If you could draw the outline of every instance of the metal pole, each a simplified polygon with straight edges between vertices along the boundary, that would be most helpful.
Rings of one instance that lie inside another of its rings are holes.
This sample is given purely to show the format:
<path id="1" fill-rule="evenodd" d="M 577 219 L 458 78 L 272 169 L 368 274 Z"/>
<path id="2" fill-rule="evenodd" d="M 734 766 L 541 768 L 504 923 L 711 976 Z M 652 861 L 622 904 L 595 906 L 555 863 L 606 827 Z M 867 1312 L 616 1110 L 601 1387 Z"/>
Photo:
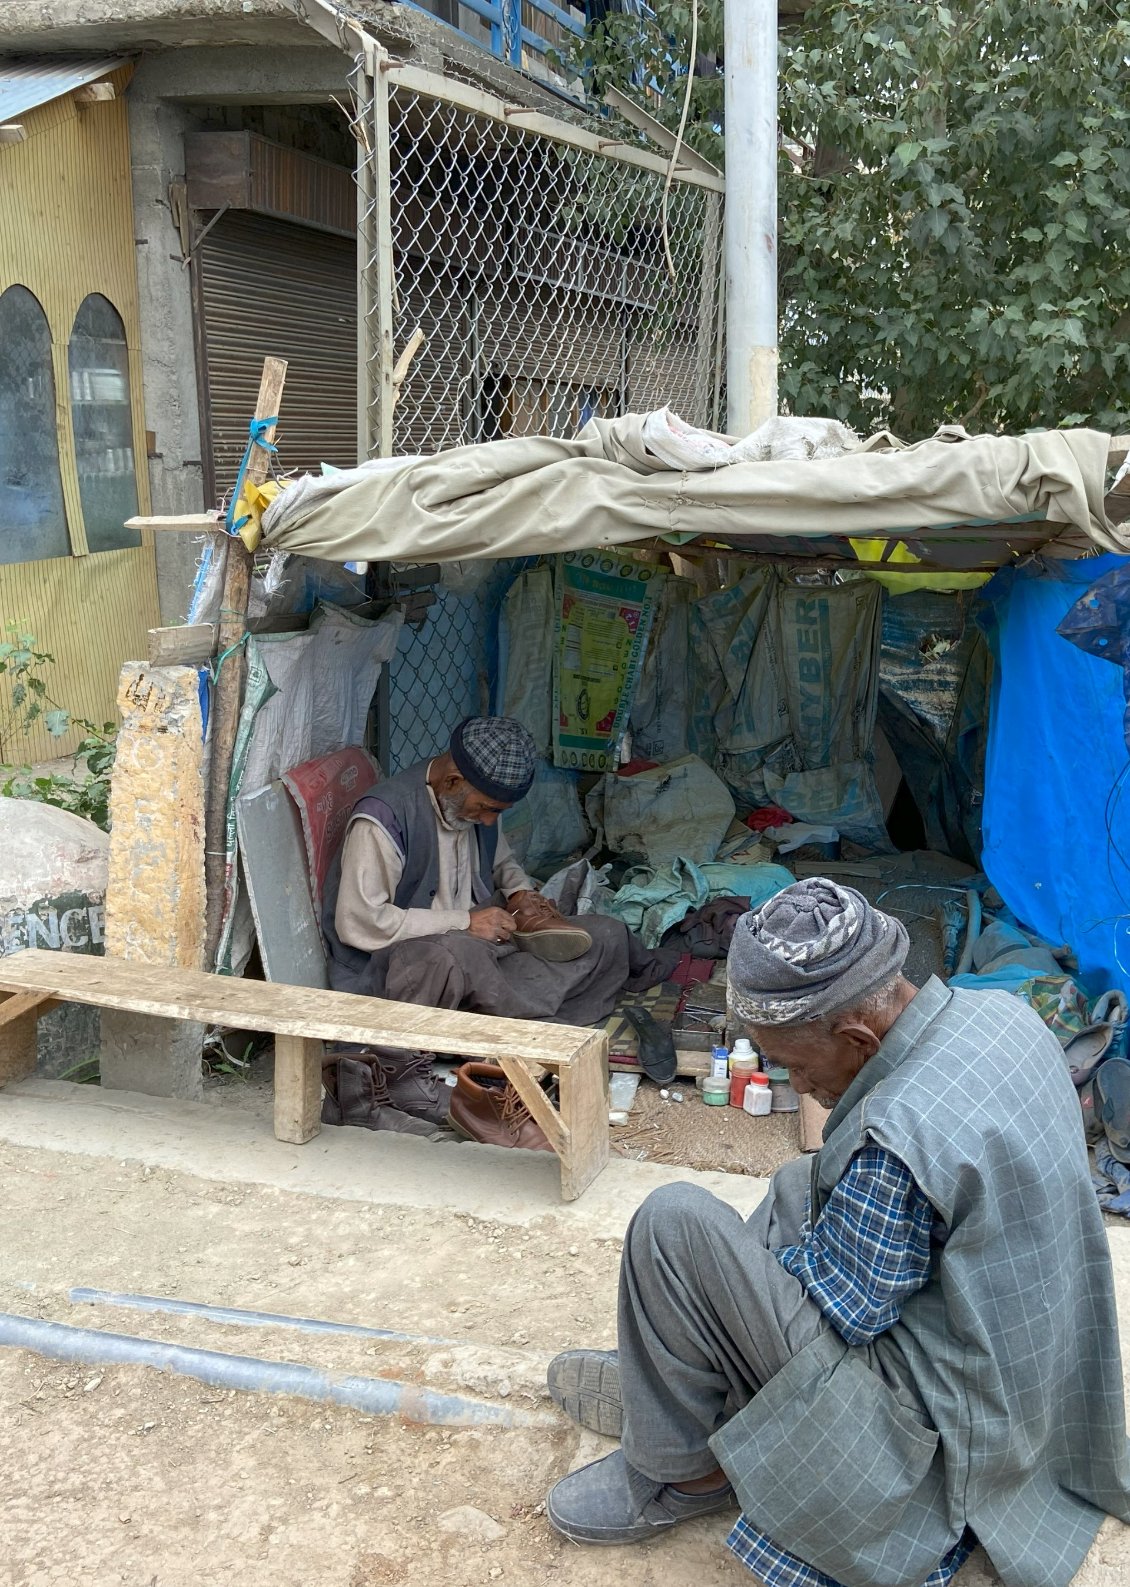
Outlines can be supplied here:
<path id="1" fill-rule="evenodd" d="M 370 455 L 388 457 L 393 454 L 394 364 L 394 257 L 392 223 L 392 169 L 388 63 L 382 52 L 374 73 L 373 116 L 373 156 L 376 257 L 375 323 L 370 330 L 370 400 L 374 408 L 374 427 L 370 440 Z"/>
<path id="2" fill-rule="evenodd" d="M 727 431 L 742 437 L 777 412 L 777 53 L 778 0 L 724 0 L 726 207 L 725 239 L 727 355 Z"/>

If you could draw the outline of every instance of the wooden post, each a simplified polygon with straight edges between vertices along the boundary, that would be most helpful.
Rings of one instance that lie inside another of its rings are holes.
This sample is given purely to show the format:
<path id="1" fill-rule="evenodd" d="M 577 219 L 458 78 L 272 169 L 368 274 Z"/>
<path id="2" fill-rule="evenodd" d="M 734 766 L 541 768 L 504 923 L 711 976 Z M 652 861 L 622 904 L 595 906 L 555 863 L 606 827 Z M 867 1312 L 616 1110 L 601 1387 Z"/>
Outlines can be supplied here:
<path id="1" fill-rule="evenodd" d="M 253 560 L 239 536 L 225 536 L 226 552 L 225 575 L 217 643 L 220 670 L 213 691 L 211 710 L 211 758 L 206 807 L 206 849 L 205 870 L 207 897 L 205 957 L 207 966 L 213 968 L 223 920 L 226 891 L 226 823 L 228 796 L 236 734 L 241 707 L 244 660 L 241 645 L 245 632 Z M 269 357 L 265 361 L 254 418 L 260 420 L 278 416 L 287 368 L 285 360 Z M 246 478 L 255 484 L 264 482 L 271 456 L 263 447 L 252 446 Z M 264 437 L 270 442 L 275 432 L 272 425 Z"/>
<path id="2" fill-rule="evenodd" d="M 275 1038 L 274 1093 L 274 1133 L 278 1140 L 302 1145 L 319 1133 L 321 1126 L 321 1083 L 323 1043 L 319 1040 L 280 1035 Z"/>

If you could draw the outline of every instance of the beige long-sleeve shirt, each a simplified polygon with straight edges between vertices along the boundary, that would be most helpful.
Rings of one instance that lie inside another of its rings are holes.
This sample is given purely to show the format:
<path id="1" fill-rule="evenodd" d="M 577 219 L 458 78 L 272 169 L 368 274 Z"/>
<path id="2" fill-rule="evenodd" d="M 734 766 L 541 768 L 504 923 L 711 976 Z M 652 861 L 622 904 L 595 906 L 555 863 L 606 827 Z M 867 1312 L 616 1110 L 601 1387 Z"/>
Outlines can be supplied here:
<path id="1" fill-rule="evenodd" d="M 344 845 L 340 888 L 335 914 L 336 931 L 343 942 L 362 951 L 373 952 L 405 940 L 468 929 L 473 901 L 473 880 L 477 864 L 478 842 L 475 829 L 454 829 L 444 819 L 430 787 L 428 793 L 437 824 L 438 856 L 438 885 L 431 909 L 399 909 L 393 901 L 404 867 L 395 843 L 382 826 L 369 819 L 357 819 L 350 825 Z M 514 858 L 504 834 L 499 831 L 493 874 L 494 883 L 504 896 L 536 887 Z"/>

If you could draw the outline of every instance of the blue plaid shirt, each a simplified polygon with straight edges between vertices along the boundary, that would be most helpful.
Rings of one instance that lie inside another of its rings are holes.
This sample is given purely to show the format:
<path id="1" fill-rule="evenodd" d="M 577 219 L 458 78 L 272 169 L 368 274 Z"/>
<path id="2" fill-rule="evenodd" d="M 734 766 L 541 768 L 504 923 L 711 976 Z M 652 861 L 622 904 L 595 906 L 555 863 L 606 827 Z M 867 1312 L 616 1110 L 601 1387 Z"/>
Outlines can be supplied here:
<path id="1" fill-rule="evenodd" d="M 869 1344 L 898 1320 L 901 1304 L 924 1285 L 929 1275 L 931 1243 L 943 1243 L 947 1232 L 902 1161 L 884 1149 L 870 1145 L 857 1153 L 834 1189 L 814 1227 L 806 1222 L 801 1243 L 776 1250 L 777 1260 L 804 1285 L 809 1295 L 849 1346 Z M 750 1525 L 743 1515 L 726 1540 L 733 1553 L 769 1587 L 839 1587 L 830 1577 L 799 1560 Z M 932 1573 L 923 1587 L 945 1587 L 972 1551 L 974 1540 L 968 1531 Z"/>

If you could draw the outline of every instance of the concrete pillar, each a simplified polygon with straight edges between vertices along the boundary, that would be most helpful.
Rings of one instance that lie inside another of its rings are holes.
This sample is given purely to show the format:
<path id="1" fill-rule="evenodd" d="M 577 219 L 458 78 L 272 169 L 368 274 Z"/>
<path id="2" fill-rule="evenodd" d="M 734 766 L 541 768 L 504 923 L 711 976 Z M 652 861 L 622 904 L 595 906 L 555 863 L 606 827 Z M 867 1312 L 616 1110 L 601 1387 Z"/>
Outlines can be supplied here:
<path id="1" fill-rule="evenodd" d="M 132 661 L 123 668 L 117 701 L 122 718 L 111 790 L 111 833 L 105 933 L 107 954 L 151 964 L 191 969 L 203 968 L 205 915 L 203 746 L 197 672 L 187 667 L 154 668 Z M 202 1094 L 201 1055 L 203 1030 L 199 1024 L 108 1012 L 103 1015 L 101 1073 L 103 1087 L 198 1099 Z"/>
<path id="2" fill-rule="evenodd" d="M 151 506 L 154 514 L 170 516 L 199 513 L 205 504 L 194 336 L 191 273 L 182 266 L 183 243 L 170 203 L 170 187 L 184 181 L 184 132 L 197 124 L 189 109 L 165 104 L 154 89 L 154 66 L 167 75 L 169 57 L 147 58 L 128 89 L 137 276 L 142 337 L 142 360 L 146 426 L 153 435 L 153 454 L 148 461 Z M 187 614 L 200 546 L 190 534 L 159 534 L 155 541 L 161 622 L 168 625 L 182 622 Z"/>

